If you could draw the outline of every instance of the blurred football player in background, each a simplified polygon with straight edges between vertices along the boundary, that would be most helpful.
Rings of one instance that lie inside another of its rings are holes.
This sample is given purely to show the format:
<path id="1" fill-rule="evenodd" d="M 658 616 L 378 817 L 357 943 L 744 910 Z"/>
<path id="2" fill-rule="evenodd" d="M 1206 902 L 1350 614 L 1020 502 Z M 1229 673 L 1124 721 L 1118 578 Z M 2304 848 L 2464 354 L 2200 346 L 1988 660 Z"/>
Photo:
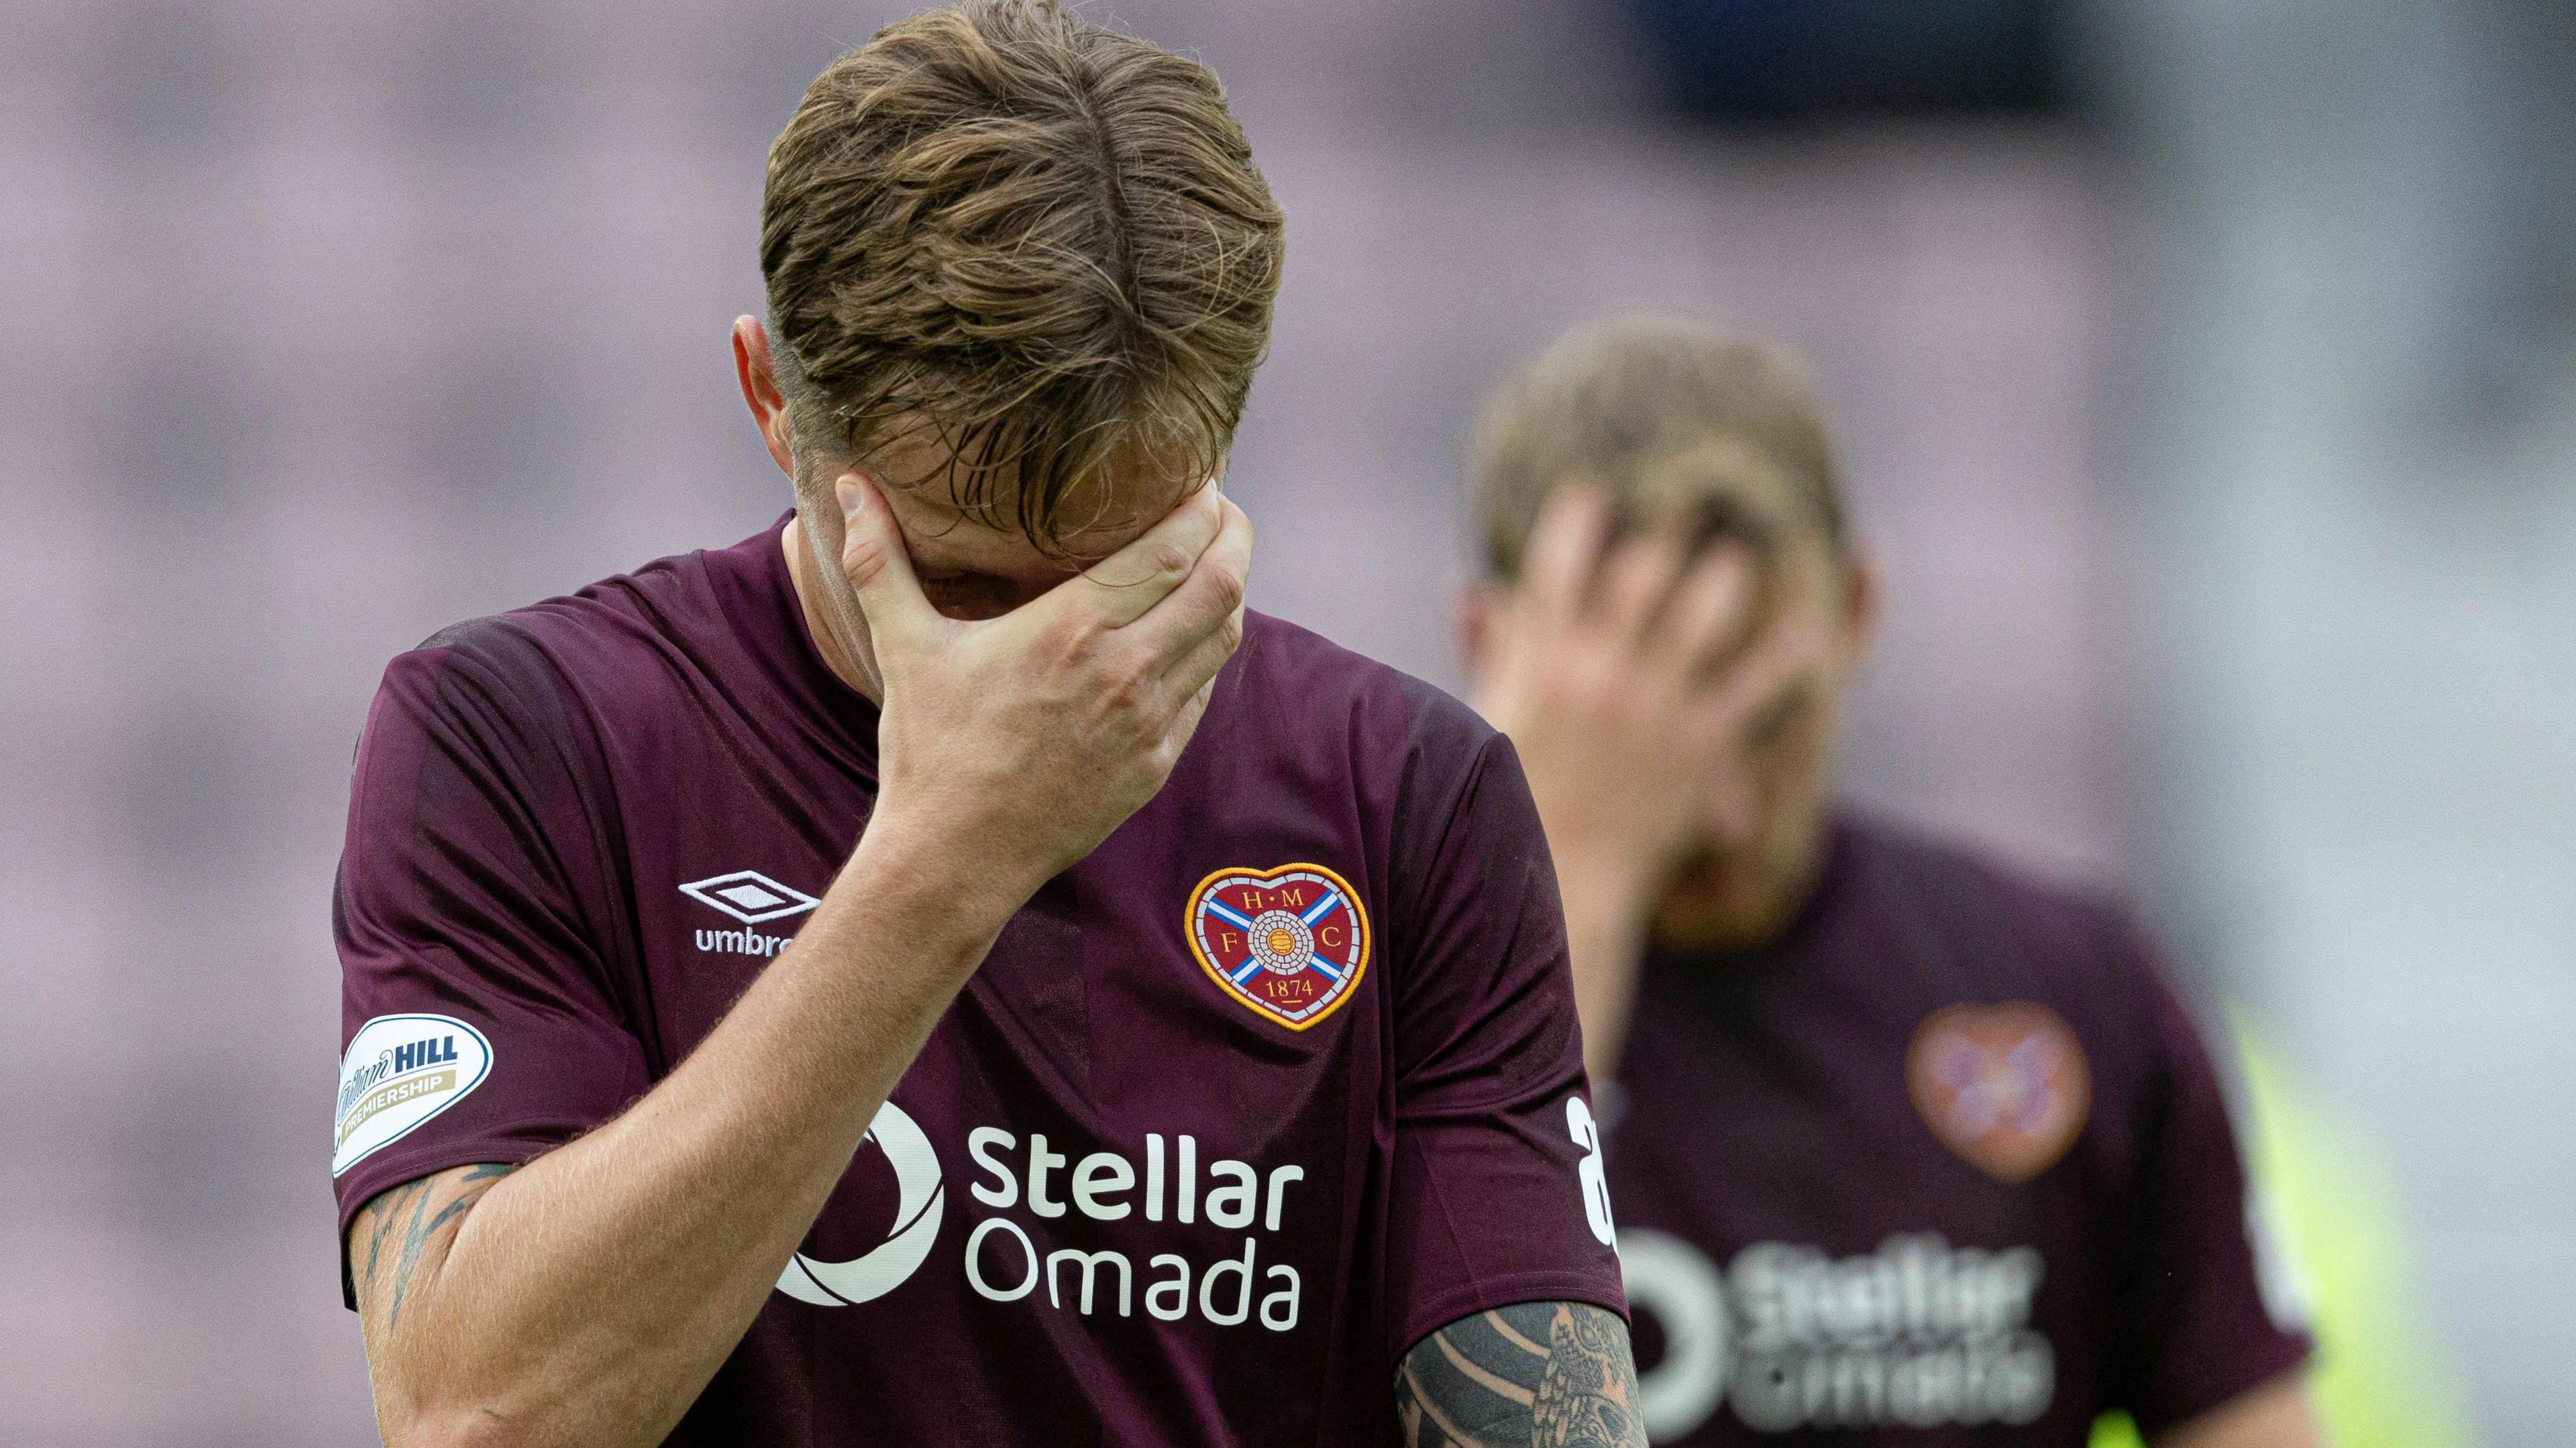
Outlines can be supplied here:
<path id="1" fill-rule="evenodd" d="M 1591 1072 L 1602 1093 L 1649 1430 L 1656 1443 L 1747 1444 L 1791 1434 L 1859 1444 L 2082 1443 L 2105 1411 L 2125 1410 L 2157 1446 L 2299 1448 L 2322 1441 L 2300 1369 L 2309 1351 L 2294 1291 L 2260 1238 L 2216 1074 L 2145 942 L 2117 911 L 1836 806 L 1833 769 L 1845 690 L 1869 641 L 1879 596 L 1871 565 L 1850 540 L 1825 424 L 1802 379 L 1765 349 L 1673 322 L 1635 321 L 1579 328 L 1494 394 L 1479 424 L 1473 470 L 1491 578 L 1469 594 L 1462 621 L 1478 706 L 1519 748 L 1559 869 Z"/>

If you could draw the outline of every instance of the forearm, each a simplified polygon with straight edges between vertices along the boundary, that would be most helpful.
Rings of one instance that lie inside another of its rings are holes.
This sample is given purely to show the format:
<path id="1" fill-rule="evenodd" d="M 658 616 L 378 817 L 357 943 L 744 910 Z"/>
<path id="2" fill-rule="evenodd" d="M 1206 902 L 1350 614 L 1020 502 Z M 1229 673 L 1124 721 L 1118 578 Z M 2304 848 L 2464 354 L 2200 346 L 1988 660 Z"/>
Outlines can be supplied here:
<path id="1" fill-rule="evenodd" d="M 1596 1087 L 1614 1079 L 1624 1054 L 1646 943 L 1647 889 L 1634 877 L 1643 873 L 1610 868 L 1587 868 L 1578 848 L 1560 861 L 1560 885 L 1578 1015 L 1582 1026 L 1586 1069 Z"/>
<path id="2" fill-rule="evenodd" d="M 1013 901 L 952 890 L 935 862 L 872 829 L 797 938 L 678 1069 L 614 1121 L 490 1185 L 445 1238 L 408 1245 L 409 1266 L 369 1332 L 382 1418 L 431 1442 L 462 1438 L 607 1444 L 658 1442 L 737 1343 L 849 1163 L 874 1114 L 1005 922 Z M 421 1221 L 447 1209 L 422 1203 Z"/>
<path id="3" fill-rule="evenodd" d="M 2328 1440 L 2316 1414 L 2303 1374 L 2293 1372 L 2249 1391 L 2209 1411 L 2154 1435 L 2150 1448 L 2324 1448 Z"/>
<path id="4" fill-rule="evenodd" d="M 1482 1444 L 1544 1444 L 1556 1448 L 1645 1448 L 1646 1441 L 1627 1325 L 1615 1314 L 1586 1302 L 1532 1302 L 1490 1311 L 1452 1323 L 1411 1349 L 1396 1376 L 1395 1391 L 1400 1430 L 1407 1448 L 1470 1448 Z"/>

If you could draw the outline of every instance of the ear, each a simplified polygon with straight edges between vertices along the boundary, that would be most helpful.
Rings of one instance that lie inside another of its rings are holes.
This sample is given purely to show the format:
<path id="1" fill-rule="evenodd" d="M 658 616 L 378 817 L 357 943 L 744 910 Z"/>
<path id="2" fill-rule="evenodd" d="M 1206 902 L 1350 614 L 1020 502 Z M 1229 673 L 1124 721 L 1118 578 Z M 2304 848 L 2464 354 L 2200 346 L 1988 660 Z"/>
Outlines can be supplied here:
<path id="1" fill-rule="evenodd" d="M 1879 622 L 1883 585 L 1883 574 L 1876 556 L 1857 542 L 1847 545 L 1842 567 L 1844 602 L 1843 649 L 1847 665 L 1863 656 L 1874 641 Z"/>
<path id="2" fill-rule="evenodd" d="M 1498 624 L 1498 617 L 1506 596 L 1506 586 L 1491 580 L 1482 580 L 1465 585 L 1457 594 L 1454 611 L 1456 635 L 1462 658 L 1471 679 L 1484 673 L 1483 662 Z"/>
<path id="3" fill-rule="evenodd" d="M 796 478 L 787 406 L 776 379 L 770 340 L 763 322 L 755 316 L 739 316 L 732 328 L 732 345 L 740 387 L 774 461 L 792 481 Z"/>

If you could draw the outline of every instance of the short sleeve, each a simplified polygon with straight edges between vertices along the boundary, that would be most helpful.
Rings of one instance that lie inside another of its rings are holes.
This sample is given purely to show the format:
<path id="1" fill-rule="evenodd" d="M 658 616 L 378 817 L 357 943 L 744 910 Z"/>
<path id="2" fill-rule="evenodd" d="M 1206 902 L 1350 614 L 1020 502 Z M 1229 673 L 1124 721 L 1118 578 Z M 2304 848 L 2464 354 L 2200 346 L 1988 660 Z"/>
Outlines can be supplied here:
<path id="1" fill-rule="evenodd" d="M 2121 1402 L 2149 1436 L 2213 1409 L 2299 1365 L 2310 1349 L 2295 1310 L 2278 1287 L 2266 1295 L 2266 1226 L 2254 1214 L 2222 1087 L 2190 1018 L 2136 944 L 2160 1078 L 2147 1096 L 2136 1217 L 2141 1227 L 2131 1293 L 2119 1316 L 2130 1336 L 2116 1371 Z"/>
<path id="2" fill-rule="evenodd" d="M 342 1059 L 331 1164 L 343 1243 L 355 1211 L 379 1192 L 434 1172 L 477 1161 L 523 1162 L 609 1118 L 650 1085 L 642 1047 L 617 999 L 599 943 L 603 936 L 598 837 L 585 808 L 567 722 L 532 645 L 487 640 L 480 646 L 433 643 L 389 665 L 358 748 L 333 925 L 343 973 Z"/>
<path id="3" fill-rule="evenodd" d="M 1539 816 L 1508 740 L 1488 733 L 1475 748 L 1443 813 L 1417 822 L 1423 858 L 1397 876 L 1404 931 L 1395 980 L 1395 1111 L 1388 1306 L 1390 1342 L 1401 1352 L 1461 1316 L 1517 1302 L 1577 1299 L 1626 1314 L 1598 1135 L 1588 1103 L 1561 908 Z"/>

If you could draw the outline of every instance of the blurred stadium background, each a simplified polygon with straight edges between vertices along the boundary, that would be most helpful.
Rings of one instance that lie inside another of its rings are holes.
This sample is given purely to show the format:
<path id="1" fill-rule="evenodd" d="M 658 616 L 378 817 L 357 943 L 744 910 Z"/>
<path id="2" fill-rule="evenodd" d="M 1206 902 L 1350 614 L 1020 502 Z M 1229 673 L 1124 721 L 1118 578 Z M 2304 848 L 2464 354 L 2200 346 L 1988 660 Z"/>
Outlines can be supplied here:
<path id="1" fill-rule="evenodd" d="M 1448 684 L 1450 593 L 1468 569 L 1458 476 L 1474 397 L 1512 359 L 1580 315 L 1661 307 L 1774 335 L 1806 354 L 1839 421 L 1863 528 L 1892 566 L 1890 625 L 1864 694 L 1851 766 L 1862 799 L 2139 900 L 2210 1007 L 2236 1007 L 2306 1090 L 2385 1160 L 2440 1343 L 2493 1444 L 2563 1442 L 2576 1391 L 2564 1368 L 2576 1259 L 2576 230 L 2576 13 L 2559 0 L 1121 0 L 1106 12 L 1219 68 L 1291 219 L 1288 282 L 1233 474 L 1263 531 L 1255 603 Z M 759 301 L 755 213 L 764 147 L 815 70 L 909 4 L 799 0 L 45 0 L 0 18 L 0 699 L 0 1440 L 31 1444 L 350 1444 L 371 1436 L 357 1331 L 338 1300 L 324 1159 L 339 998 L 326 918 L 350 750 L 381 663 L 438 627 L 765 525 L 787 500 L 734 395 L 724 330 Z"/>

